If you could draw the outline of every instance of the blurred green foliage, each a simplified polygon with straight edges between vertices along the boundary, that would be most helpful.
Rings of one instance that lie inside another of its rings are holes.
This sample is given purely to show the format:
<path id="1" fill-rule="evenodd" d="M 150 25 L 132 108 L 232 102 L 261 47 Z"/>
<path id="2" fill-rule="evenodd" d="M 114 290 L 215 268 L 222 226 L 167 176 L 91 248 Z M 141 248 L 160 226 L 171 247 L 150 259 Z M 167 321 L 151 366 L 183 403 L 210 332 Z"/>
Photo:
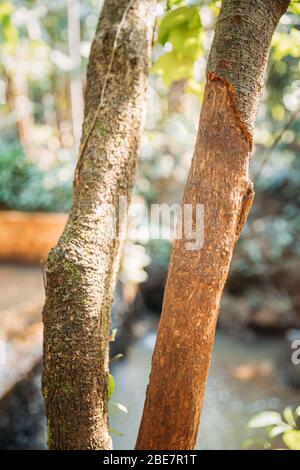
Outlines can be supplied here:
<path id="1" fill-rule="evenodd" d="M 294 410 L 289 406 L 283 410 L 282 414 L 274 411 L 264 411 L 259 413 L 252 417 L 248 424 L 248 428 L 256 430 L 261 429 L 264 431 L 263 436 L 248 439 L 245 443 L 244 447 L 258 446 L 267 449 L 282 448 L 290 450 L 300 450 L 300 431 L 299 426 L 300 422 L 300 405 Z"/>
<path id="2" fill-rule="evenodd" d="M 71 177 L 73 170 L 73 164 L 71 161 L 67 167 L 66 162 L 55 165 L 46 172 L 41 169 L 36 163 L 28 161 L 25 157 L 21 146 L 17 144 L 6 144 L 0 141 L 0 208 L 5 210 L 10 209 L 30 211 L 68 211 L 70 207 L 72 190 Z"/>
<path id="3" fill-rule="evenodd" d="M 166 85 L 178 80 L 185 79 L 193 79 L 193 67 L 195 62 L 203 50 L 201 39 L 201 23 L 198 8 L 195 6 L 189 7 L 185 5 L 174 10 L 167 12 L 160 23 L 158 35 L 158 43 L 163 46 L 167 45 L 171 50 L 162 54 L 153 66 L 153 72 L 163 76 Z"/>
<path id="4" fill-rule="evenodd" d="M 0 41 L 1 47 L 5 47 L 10 49 L 12 51 L 14 50 L 17 43 L 18 37 L 18 32 L 17 28 L 13 25 L 12 18 L 12 14 L 14 10 L 13 5 L 9 2 L 3 2 L 0 6 L 0 22 L 1 26 L 0 33 Z"/>

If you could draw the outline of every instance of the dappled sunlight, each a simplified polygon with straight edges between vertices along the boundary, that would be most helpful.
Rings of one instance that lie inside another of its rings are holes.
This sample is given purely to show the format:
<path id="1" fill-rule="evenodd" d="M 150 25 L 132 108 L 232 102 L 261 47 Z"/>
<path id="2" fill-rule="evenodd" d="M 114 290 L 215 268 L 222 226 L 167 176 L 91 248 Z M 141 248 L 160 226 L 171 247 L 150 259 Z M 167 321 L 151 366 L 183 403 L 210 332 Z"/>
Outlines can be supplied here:
<path id="1" fill-rule="evenodd" d="M 40 390 L 42 354 L 42 312 L 47 292 L 44 320 L 46 327 L 45 368 L 51 381 L 59 369 L 49 359 L 65 364 L 66 358 L 74 358 L 60 374 L 69 378 L 57 387 L 63 401 L 54 409 L 76 408 L 82 436 L 89 431 L 83 418 L 85 412 L 92 429 L 99 430 L 99 421 L 106 426 L 107 402 L 101 401 L 109 387 L 109 426 L 100 436 L 108 449 L 111 433 L 115 449 L 134 449 L 140 424 L 161 311 L 165 311 L 153 366 L 155 387 L 150 395 L 141 446 L 152 445 L 159 432 L 174 449 L 173 431 L 179 444 L 194 441 L 204 390 L 204 402 L 196 449 L 286 448 L 299 450 L 300 325 L 300 3 L 293 0 L 273 34 L 268 65 L 266 38 L 272 30 L 248 52 L 247 41 L 246 0 L 242 1 L 237 14 L 228 14 L 221 22 L 215 49 L 212 43 L 222 2 L 214 0 L 170 0 L 156 3 L 156 25 L 153 38 L 154 9 L 148 6 L 155 1 L 43 0 L 3 0 L 0 7 L 0 449 L 47 449 L 45 408 Z M 92 48 L 100 10 L 108 2 L 106 13 Z M 205 382 L 216 324 L 217 328 L 207 388 Z M 248 178 L 253 181 L 255 198 L 247 221 L 243 229 L 253 193 Z M 253 22 L 256 26 L 265 2 L 259 2 Z M 227 43 L 222 36 L 229 17 L 229 33 Z M 75 398 L 76 386 L 82 379 L 79 401 Z M 66 435 L 76 433 L 74 425 L 66 427 Z M 126 199 L 125 215 L 121 213 L 121 198 Z M 155 407 L 164 407 L 162 414 L 152 414 Z M 89 437 L 89 448 L 95 447 L 94 438 Z M 103 349 L 109 339 L 110 355 Z M 114 292 L 110 324 L 110 300 Z M 63 439 L 62 425 L 56 435 Z M 260 91 L 265 82 L 260 108 Z M 194 437 L 183 435 L 192 429 Z M 108 13 L 112 3 L 116 11 Z M 266 17 L 265 31 L 271 19 Z M 190 206 L 189 219 L 185 207 Z"/>

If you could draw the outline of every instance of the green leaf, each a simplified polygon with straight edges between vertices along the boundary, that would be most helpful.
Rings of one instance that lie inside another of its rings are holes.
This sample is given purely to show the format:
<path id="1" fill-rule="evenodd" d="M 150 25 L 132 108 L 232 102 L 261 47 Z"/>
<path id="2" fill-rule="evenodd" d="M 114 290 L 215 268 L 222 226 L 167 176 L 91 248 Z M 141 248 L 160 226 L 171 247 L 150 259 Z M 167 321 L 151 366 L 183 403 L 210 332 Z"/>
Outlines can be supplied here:
<path id="1" fill-rule="evenodd" d="M 283 440 L 287 447 L 292 450 L 300 450 L 300 431 L 294 430 L 293 430 L 286 432 L 283 436 Z"/>
<path id="2" fill-rule="evenodd" d="M 291 406 L 289 406 L 285 408 L 283 412 L 283 416 L 286 421 L 290 426 L 295 427 L 296 425 L 295 419 L 294 418 L 293 411 Z"/>
<path id="3" fill-rule="evenodd" d="M 289 34 L 278 32 L 274 34 L 272 42 L 273 54 L 272 53 L 273 60 L 279 61 L 283 59 L 284 57 L 289 56 L 296 58 L 300 57 L 300 31 L 295 28 L 291 28 Z"/>
<path id="4" fill-rule="evenodd" d="M 116 340 L 116 338 L 118 330 L 117 328 L 114 328 L 111 333 L 109 340 L 111 342 L 115 342 Z"/>
<path id="5" fill-rule="evenodd" d="M 9 2 L 2 2 L 0 6 L 0 20 L 3 20 L 1 19 L 7 16 L 10 16 L 14 9 L 13 5 Z"/>
<path id="6" fill-rule="evenodd" d="M 169 37 L 169 41 L 172 45 L 172 50 L 178 54 L 179 56 L 188 57 L 192 58 L 195 62 L 202 50 L 199 33 L 196 31 L 175 30 L 171 32 Z"/>
<path id="7" fill-rule="evenodd" d="M 175 52 L 169 52 L 160 57 L 160 58 L 154 65 L 152 68 L 152 72 L 163 76 L 166 85 L 168 85 L 174 81 L 193 77 L 193 66 L 194 62 L 193 59 L 187 57 L 183 58 L 179 57 Z"/>
<path id="8" fill-rule="evenodd" d="M 114 378 L 112 374 L 109 374 L 108 379 L 108 400 L 110 400 L 110 399 L 113 394 L 115 390 L 115 382 Z"/>
<path id="9" fill-rule="evenodd" d="M 158 36 L 158 42 L 163 45 L 168 43 L 171 49 L 160 57 L 154 65 L 152 71 L 157 74 L 162 75 L 167 86 L 175 81 L 192 78 L 194 73 L 193 67 L 195 62 L 203 51 L 201 36 L 202 28 L 198 8 L 194 6 L 184 6 L 171 11 L 164 17 L 160 24 Z"/>
<path id="10" fill-rule="evenodd" d="M 290 7 L 289 5 L 289 9 L 288 11 L 296 15 L 300 15 L 300 6 L 299 2 L 294 1 L 296 2 L 291 2 Z"/>
<path id="11" fill-rule="evenodd" d="M 269 435 L 270 438 L 274 438 L 281 434 L 282 434 L 292 429 L 288 424 L 284 424 L 276 426 L 275 426 L 270 430 Z"/>
<path id="12" fill-rule="evenodd" d="M 12 14 L 14 10 L 14 6 L 9 2 L 3 2 L 0 6 L 0 43 L 4 43 L 9 52 L 13 52 L 17 42 L 18 36 L 18 31 L 14 25 L 13 25 L 11 20 Z"/>
<path id="13" fill-rule="evenodd" d="M 180 7 L 166 14 L 160 23 L 158 37 L 158 42 L 163 45 L 167 42 L 171 42 L 170 39 L 170 35 L 176 30 L 194 30 L 199 31 L 201 27 L 200 17 L 197 7 L 183 6 L 185 7 Z"/>
<path id="14" fill-rule="evenodd" d="M 167 0 L 166 5 L 167 12 L 168 11 L 173 10 L 171 9 L 175 6 L 180 6 L 184 4 L 184 0 Z"/>
<path id="15" fill-rule="evenodd" d="M 116 434 L 117 435 L 123 437 L 124 435 L 123 433 L 114 428 L 110 428 L 110 433 Z"/>
<path id="16" fill-rule="evenodd" d="M 269 426 L 282 424 L 282 422 L 281 415 L 277 412 L 268 411 L 264 412 L 261 412 L 256 415 L 249 421 L 248 426 L 251 428 L 261 428 Z"/>

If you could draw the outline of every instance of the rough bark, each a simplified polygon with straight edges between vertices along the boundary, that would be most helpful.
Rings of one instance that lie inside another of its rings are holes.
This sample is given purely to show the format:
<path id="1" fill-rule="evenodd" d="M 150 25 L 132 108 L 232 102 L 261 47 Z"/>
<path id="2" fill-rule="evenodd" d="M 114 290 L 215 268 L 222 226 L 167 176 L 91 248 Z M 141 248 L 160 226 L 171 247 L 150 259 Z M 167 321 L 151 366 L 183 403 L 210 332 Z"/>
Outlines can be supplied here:
<path id="1" fill-rule="evenodd" d="M 152 369 L 136 449 L 194 449 L 210 361 L 220 299 L 228 273 L 233 250 L 249 211 L 254 194 L 249 176 L 249 162 L 254 122 L 260 100 L 271 38 L 278 21 L 288 5 L 288 1 L 272 0 L 223 0 L 207 68 L 207 78 L 195 150 L 183 198 L 183 204 L 204 204 L 204 244 L 201 250 L 190 251 L 185 248 L 186 239 L 174 241 L 157 340 L 152 362 Z"/>
<path id="2" fill-rule="evenodd" d="M 46 301 L 43 313 L 44 329 L 44 355 L 42 385 L 48 423 L 48 444 L 51 449 L 110 449 L 111 443 L 108 428 L 107 403 L 108 363 L 108 345 L 110 325 L 110 311 L 121 246 L 121 235 L 113 239 L 108 234 L 110 220 L 99 210 L 101 204 L 111 204 L 118 209 L 119 196 L 130 197 L 135 169 L 140 133 L 144 115 L 148 72 L 150 60 L 155 10 L 155 0 L 105 0 L 92 47 L 88 69 L 83 132 L 79 159 L 75 173 L 73 203 L 68 221 L 57 246 L 51 250 L 46 263 Z M 117 216 L 117 225 L 121 233 L 124 228 L 125 218 Z"/>

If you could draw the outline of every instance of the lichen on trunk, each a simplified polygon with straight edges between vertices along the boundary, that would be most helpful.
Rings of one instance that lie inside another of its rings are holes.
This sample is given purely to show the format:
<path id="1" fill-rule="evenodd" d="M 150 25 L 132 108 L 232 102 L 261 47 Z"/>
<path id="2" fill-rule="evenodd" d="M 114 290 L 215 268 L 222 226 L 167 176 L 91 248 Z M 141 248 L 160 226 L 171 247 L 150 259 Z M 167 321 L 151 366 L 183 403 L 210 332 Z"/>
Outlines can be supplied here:
<path id="1" fill-rule="evenodd" d="M 120 196 L 125 196 L 129 202 L 134 177 L 141 129 L 143 123 L 155 12 L 155 0 L 105 0 L 93 44 L 88 67 L 84 122 L 80 153 L 74 180 L 73 205 L 64 231 L 56 247 L 51 250 L 46 263 L 46 300 L 43 313 L 44 329 L 44 348 L 42 386 L 48 423 L 48 443 L 50 449 L 110 449 L 111 443 L 108 427 L 107 396 L 108 370 L 108 345 L 110 325 L 110 310 L 120 255 L 122 235 L 126 222 L 126 217 L 120 217 L 118 209 Z M 102 204 L 116 208 L 116 238 L 109 236 L 109 220 L 100 209 Z"/>

